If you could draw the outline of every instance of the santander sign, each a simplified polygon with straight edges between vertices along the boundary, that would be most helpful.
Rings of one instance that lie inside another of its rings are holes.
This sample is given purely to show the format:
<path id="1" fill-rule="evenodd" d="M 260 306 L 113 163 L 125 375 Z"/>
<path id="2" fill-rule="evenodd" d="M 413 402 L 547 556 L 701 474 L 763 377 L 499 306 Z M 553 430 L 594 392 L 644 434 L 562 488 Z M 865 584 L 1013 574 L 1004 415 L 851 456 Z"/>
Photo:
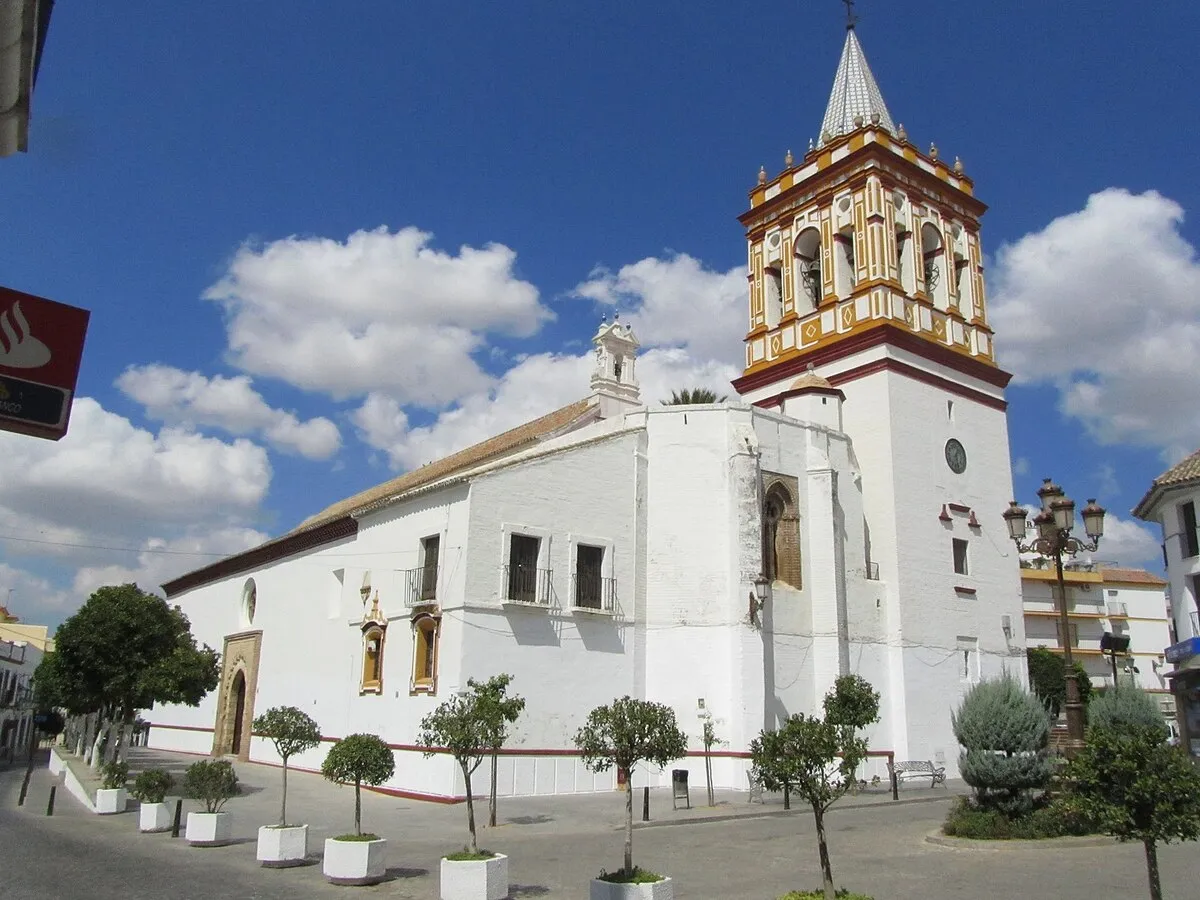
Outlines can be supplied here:
<path id="1" fill-rule="evenodd" d="M 56 440 L 66 434 L 90 313 L 85 310 L 0 286 L 0 429 Z"/>

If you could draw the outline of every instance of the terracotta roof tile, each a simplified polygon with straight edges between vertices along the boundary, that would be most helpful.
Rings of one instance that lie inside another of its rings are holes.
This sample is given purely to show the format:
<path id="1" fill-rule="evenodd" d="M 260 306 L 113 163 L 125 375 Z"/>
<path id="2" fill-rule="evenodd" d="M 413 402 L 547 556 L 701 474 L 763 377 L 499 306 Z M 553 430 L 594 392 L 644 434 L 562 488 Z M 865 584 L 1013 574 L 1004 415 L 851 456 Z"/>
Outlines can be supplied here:
<path id="1" fill-rule="evenodd" d="M 1105 583 L 1143 584 L 1157 586 L 1164 586 L 1168 583 L 1161 578 L 1145 570 L 1132 568 L 1118 567 L 1103 567 L 1100 571 Z"/>
<path id="2" fill-rule="evenodd" d="M 1156 477 L 1151 487 L 1133 510 L 1134 515 L 1144 519 L 1149 515 L 1151 508 L 1157 501 L 1165 488 L 1173 487 L 1195 482 L 1200 484 L 1200 449 Z"/>
<path id="3" fill-rule="evenodd" d="M 590 400 L 585 398 L 465 449 L 337 502 L 302 522 L 292 533 L 301 532 L 347 515 L 357 515 L 390 502 L 411 491 L 511 453 L 563 429 L 584 417 L 589 412 Z"/>

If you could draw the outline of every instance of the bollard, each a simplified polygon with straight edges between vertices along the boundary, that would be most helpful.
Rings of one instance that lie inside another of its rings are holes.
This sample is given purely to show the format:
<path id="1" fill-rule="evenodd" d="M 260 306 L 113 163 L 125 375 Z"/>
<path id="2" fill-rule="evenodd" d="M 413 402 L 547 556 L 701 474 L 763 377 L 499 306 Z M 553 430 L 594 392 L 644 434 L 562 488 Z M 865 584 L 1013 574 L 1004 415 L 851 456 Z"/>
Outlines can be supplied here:
<path id="1" fill-rule="evenodd" d="M 170 837 L 175 838 L 179 837 L 182 811 L 182 799 L 178 799 L 177 802 L 173 820 L 173 824 Z"/>
<path id="2" fill-rule="evenodd" d="M 56 786 L 51 786 L 47 807 L 46 814 L 48 816 L 52 816 L 54 811 L 55 798 L 56 792 Z"/>
<path id="3" fill-rule="evenodd" d="M 643 802 L 642 821 L 649 821 L 650 817 L 649 812 L 649 805 L 650 801 L 649 786 L 643 788 Z"/>

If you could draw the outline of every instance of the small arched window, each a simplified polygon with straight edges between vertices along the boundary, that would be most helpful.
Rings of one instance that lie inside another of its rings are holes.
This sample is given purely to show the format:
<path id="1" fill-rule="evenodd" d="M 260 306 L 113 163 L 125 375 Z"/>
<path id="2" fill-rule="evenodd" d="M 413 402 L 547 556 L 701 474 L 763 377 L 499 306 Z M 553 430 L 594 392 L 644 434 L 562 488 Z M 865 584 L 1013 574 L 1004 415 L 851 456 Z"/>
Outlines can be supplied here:
<path id="1" fill-rule="evenodd" d="M 784 484 L 776 483 L 769 488 L 765 497 L 763 516 L 763 573 L 771 582 L 781 581 L 797 589 L 802 589 L 802 572 L 799 521 L 794 500 Z"/>
<path id="2" fill-rule="evenodd" d="M 895 238 L 896 242 L 896 255 L 897 277 L 906 294 L 912 295 L 915 291 L 914 267 L 911 259 L 912 233 L 901 225 L 897 225 Z"/>
<path id="3" fill-rule="evenodd" d="M 836 250 L 835 254 L 835 289 L 839 298 L 844 299 L 849 297 L 853 291 L 857 280 L 855 237 L 853 227 L 847 227 L 838 232 L 834 237 Z"/>
<path id="4" fill-rule="evenodd" d="M 363 630 L 363 647 L 361 691 L 365 692 L 382 693 L 384 651 L 386 636 L 386 630 L 385 626 L 374 624 Z"/>
<path id="5" fill-rule="evenodd" d="M 440 627 L 440 620 L 436 617 L 428 615 L 419 615 L 412 620 L 414 645 L 412 683 L 412 692 L 417 693 L 435 693 L 437 676 Z"/>

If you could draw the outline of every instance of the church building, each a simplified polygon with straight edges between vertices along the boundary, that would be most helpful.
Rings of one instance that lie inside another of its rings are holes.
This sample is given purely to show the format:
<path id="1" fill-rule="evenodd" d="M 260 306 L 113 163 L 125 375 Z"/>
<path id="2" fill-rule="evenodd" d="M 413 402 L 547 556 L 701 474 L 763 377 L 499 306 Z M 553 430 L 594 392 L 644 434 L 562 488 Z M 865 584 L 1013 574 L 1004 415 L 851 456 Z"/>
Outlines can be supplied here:
<path id="1" fill-rule="evenodd" d="M 592 708 L 626 694 L 669 704 L 698 752 L 703 716 L 711 716 L 726 753 L 713 766 L 718 786 L 745 789 L 748 761 L 735 754 L 792 713 L 819 713 L 822 697 L 841 673 L 860 673 L 881 692 L 881 721 L 867 732 L 872 747 L 958 771 L 950 714 L 972 683 L 1007 670 L 1025 678 L 1020 566 L 1000 516 L 1012 497 L 1005 391 L 1010 376 L 997 367 L 985 293 L 979 227 L 984 208 L 961 164 L 918 149 L 889 113 L 851 24 L 817 142 L 775 177 L 762 170 L 741 220 L 747 239 L 746 334 L 744 372 L 734 383 L 736 399 L 711 405 L 664 406 L 642 403 L 637 378 L 638 336 L 620 319 L 601 324 L 589 394 L 543 417 L 336 503 L 275 540 L 178 578 L 163 588 L 188 615 L 197 638 L 222 650 L 221 685 L 198 708 L 164 707 L 149 712 L 151 747 L 275 762 L 270 744 L 252 734 L 251 719 L 274 705 L 295 705 L 315 718 L 328 739 L 369 731 L 393 745 L 397 766 L 390 790 L 434 799 L 462 796 L 461 777 L 448 757 L 425 758 L 415 745 L 421 718 L 472 679 L 508 672 L 527 704 L 499 770 L 499 794 L 611 790 L 617 775 L 588 773 L 573 753 L 572 737 Z M 634 772 L 636 784 L 666 784 L 670 772 Z M 703 760 L 696 756 L 674 763 L 702 781 Z M 293 761 L 315 770 L 330 744 Z M 887 774 L 874 759 L 864 774 Z M 474 789 L 487 789 L 485 765 Z"/>

